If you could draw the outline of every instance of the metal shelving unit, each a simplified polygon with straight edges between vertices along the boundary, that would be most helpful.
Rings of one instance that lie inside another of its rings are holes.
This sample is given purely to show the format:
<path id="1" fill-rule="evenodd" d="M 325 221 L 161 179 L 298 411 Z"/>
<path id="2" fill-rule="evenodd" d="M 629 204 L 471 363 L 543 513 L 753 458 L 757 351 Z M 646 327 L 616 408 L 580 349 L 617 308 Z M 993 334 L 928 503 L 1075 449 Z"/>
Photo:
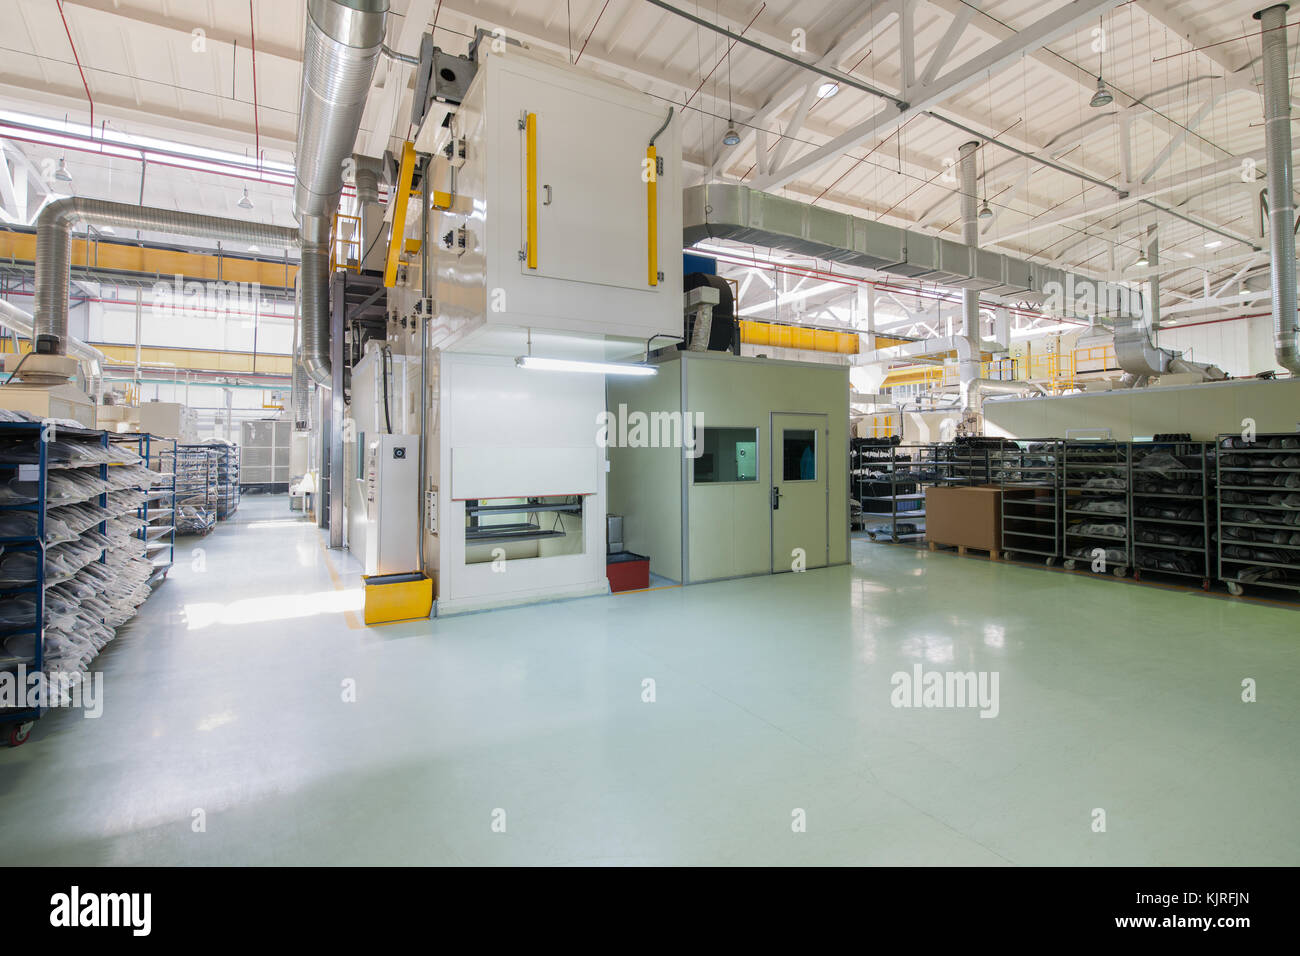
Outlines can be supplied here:
<path id="1" fill-rule="evenodd" d="M 1130 471 L 1131 448 L 1128 442 L 1111 441 L 1065 440 L 1063 444 L 1062 514 L 1063 518 L 1062 547 L 1065 568 L 1072 570 L 1081 562 L 1092 569 L 1100 551 L 1104 556 L 1103 567 L 1117 577 L 1125 577 L 1132 564 L 1132 508 Z"/>
<path id="2" fill-rule="evenodd" d="M 153 568 L 147 583 L 153 585 L 165 579 L 174 562 L 176 525 L 176 477 L 174 469 L 177 440 L 144 434 L 110 434 L 110 444 L 133 447 L 138 455 L 161 475 L 145 493 L 145 498 L 137 513 L 144 523 L 137 535 L 145 543 L 145 554 L 149 559 Z"/>
<path id="3" fill-rule="evenodd" d="M 1063 442 L 1058 439 L 1019 441 L 1014 460 L 1005 451 L 999 454 L 999 485 L 1002 490 L 1002 547 L 1004 555 L 1010 558 L 1025 555 L 1041 558 L 1046 565 L 1053 565 L 1061 556 L 1063 519 Z"/>
<path id="4" fill-rule="evenodd" d="M 1188 441 L 1153 441 L 1132 443 L 1132 465 L 1130 470 L 1134 575 L 1138 580 L 1146 571 L 1199 579 L 1203 589 L 1208 590 L 1215 574 L 1212 548 L 1215 526 L 1214 447 L 1212 443 Z"/>
<path id="5" fill-rule="evenodd" d="M 951 445 L 943 444 L 879 446 L 880 455 L 873 458 L 860 455 L 854 471 L 854 485 L 864 527 L 872 541 L 882 536 L 893 542 L 922 539 L 925 534 L 925 488 L 929 486 L 971 483 L 968 475 L 954 475 L 956 462 L 951 456 Z"/>
<path id="6" fill-rule="evenodd" d="M 216 516 L 219 521 L 228 519 L 234 515 L 238 509 L 241 498 L 240 469 L 240 446 L 221 443 L 214 443 L 209 446 L 216 452 Z"/>
<path id="7" fill-rule="evenodd" d="M 1300 434 L 1272 433 L 1257 435 L 1251 443 L 1239 436 L 1221 435 L 1217 441 L 1216 471 L 1218 488 L 1218 575 L 1233 595 L 1241 595 L 1246 584 L 1300 591 Z"/>
<path id="8" fill-rule="evenodd" d="M 19 673 L 43 671 L 45 666 L 43 636 L 45 581 L 45 527 L 47 480 L 49 472 L 48 443 L 41 440 L 43 426 L 38 423 L 6 423 L 0 423 L 0 441 L 6 446 L 0 449 L 0 481 L 10 488 L 17 484 L 35 484 L 31 492 L 0 497 L 0 516 L 14 520 L 13 534 L 0 535 L 0 547 L 5 555 L 33 553 L 36 561 L 35 578 L 31 583 L 0 583 L 0 599 L 10 606 L 0 627 L 0 670 Z M 27 740 L 33 722 L 41 716 L 42 707 L 20 705 L 12 708 L 0 708 L 0 731 L 9 745 L 16 746 Z M 24 440 L 31 440 L 36 446 L 36 462 L 20 461 L 19 456 L 7 454 L 7 449 Z M 9 577 L 0 561 L 0 581 L 7 582 Z M 31 654 L 24 653 L 26 638 L 31 638 Z M 34 516 L 31 522 L 15 518 L 18 514 Z M 29 602 L 19 598 L 30 594 L 30 611 L 26 606 Z"/>
<path id="9" fill-rule="evenodd" d="M 183 535 L 205 535 L 215 526 L 217 510 L 216 453 L 211 446 L 192 444 L 176 444 L 170 453 L 170 464 L 175 484 L 174 493 L 174 507 L 176 533 Z M 164 451 L 161 458 L 165 466 L 169 458 L 168 452 Z"/>

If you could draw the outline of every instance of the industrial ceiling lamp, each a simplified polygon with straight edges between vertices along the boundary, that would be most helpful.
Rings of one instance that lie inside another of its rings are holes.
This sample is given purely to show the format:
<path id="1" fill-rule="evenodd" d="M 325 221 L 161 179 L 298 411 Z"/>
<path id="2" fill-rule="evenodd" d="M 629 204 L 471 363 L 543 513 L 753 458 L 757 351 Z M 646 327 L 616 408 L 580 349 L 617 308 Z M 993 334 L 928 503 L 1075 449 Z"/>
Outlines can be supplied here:
<path id="1" fill-rule="evenodd" d="M 992 219 L 994 215 L 993 211 L 990 206 L 987 199 L 985 199 L 982 204 L 978 212 L 978 217 L 980 220 L 987 221 Z"/>
<path id="2" fill-rule="evenodd" d="M 1114 98 L 1102 78 L 1105 44 L 1105 36 L 1104 17 L 1099 22 L 1099 36 L 1101 41 L 1099 51 L 1099 70 L 1097 88 L 1090 101 L 1090 107 L 1095 108 L 1101 108 L 1111 104 Z"/>
<path id="3" fill-rule="evenodd" d="M 732 111 L 731 77 L 730 58 L 730 47 L 728 47 L 727 60 L 728 108 L 728 127 L 722 139 L 723 144 L 727 146 L 734 146 L 739 144 L 741 138 L 735 127 Z"/>
<path id="4" fill-rule="evenodd" d="M 1146 251 L 1144 249 L 1140 252 L 1139 256 L 1134 265 L 1138 268 L 1144 268 L 1150 265 L 1150 262 Z"/>
<path id="5" fill-rule="evenodd" d="M 617 375 L 650 376 L 657 374 L 657 367 L 641 363 L 620 363 L 548 358 L 528 355 L 516 357 L 516 365 L 521 368 L 551 371 L 565 371 Z"/>
<path id="6" fill-rule="evenodd" d="M 65 156 L 61 156 L 54 174 L 55 179 L 62 182 L 72 182 L 72 176 L 67 168 Z"/>
<path id="7" fill-rule="evenodd" d="M 248 189 L 245 185 L 241 199 L 240 199 L 237 204 L 241 209 L 250 210 L 254 208 L 254 204 L 249 196 Z"/>
<path id="8" fill-rule="evenodd" d="M 1099 108 L 1112 104 L 1114 97 L 1106 85 L 1104 80 L 1099 75 L 1098 80 L 1097 89 L 1090 101 L 1090 106 L 1094 108 Z"/>

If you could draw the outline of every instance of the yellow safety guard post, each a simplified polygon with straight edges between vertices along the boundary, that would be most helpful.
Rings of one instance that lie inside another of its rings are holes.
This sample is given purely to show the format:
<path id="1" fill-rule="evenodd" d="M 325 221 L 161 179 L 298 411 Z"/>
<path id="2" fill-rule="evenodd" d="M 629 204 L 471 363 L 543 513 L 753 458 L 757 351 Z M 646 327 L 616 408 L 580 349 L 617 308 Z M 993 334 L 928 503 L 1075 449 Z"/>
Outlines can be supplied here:
<path id="1" fill-rule="evenodd" d="M 419 573 L 363 576 L 364 604 L 363 619 L 367 626 L 429 617 L 432 607 L 432 579 Z"/>

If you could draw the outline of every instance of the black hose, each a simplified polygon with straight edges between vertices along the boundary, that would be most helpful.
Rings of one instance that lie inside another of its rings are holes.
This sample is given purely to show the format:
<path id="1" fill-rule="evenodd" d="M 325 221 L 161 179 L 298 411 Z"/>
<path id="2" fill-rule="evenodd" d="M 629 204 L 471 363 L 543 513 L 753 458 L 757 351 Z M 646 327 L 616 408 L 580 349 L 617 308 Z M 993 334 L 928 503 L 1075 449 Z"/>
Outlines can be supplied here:
<path id="1" fill-rule="evenodd" d="M 390 347 L 385 346 L 381 357 L 382 379 L 385 420 L 386 429 L 388 434 L 392 434 L 389 404 L 389 392 L 391 351 Z"/>

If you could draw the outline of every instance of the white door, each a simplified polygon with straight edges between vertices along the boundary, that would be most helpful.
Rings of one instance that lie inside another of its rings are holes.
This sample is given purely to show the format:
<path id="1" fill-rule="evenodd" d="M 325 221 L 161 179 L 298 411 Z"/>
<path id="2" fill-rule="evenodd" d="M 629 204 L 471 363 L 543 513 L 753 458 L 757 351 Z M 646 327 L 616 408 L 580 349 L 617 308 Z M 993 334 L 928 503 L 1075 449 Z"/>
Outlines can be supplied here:
<path id="1" fill-rule="evenodd" d="M 771 419 L 771 487 L 769 503 L 771 510 L 772 569 L 774 573 L 827 566 L 828 561 L 829 484 L 826 470 L 828 459 L 828 428 L 826 415 L 803 413 L 773 413 Z"/>
<path id="2" fill-rule="evenodd" d="M 590 93 L 532 80 L 529 94 L 521 95 L 521 102 L 541 104 L 534 110 L 535 154 L 529 158 L 525 142 L 521 183 L 524 190 L 525 231 L 529 199 L 527 194 L 528 164 L 536 166 L 536 268 L 522 264 L 524 274 L 647 290 L 647 187 L 641 175 L 647 142 L 661 118 L 606 101 Z"/>

